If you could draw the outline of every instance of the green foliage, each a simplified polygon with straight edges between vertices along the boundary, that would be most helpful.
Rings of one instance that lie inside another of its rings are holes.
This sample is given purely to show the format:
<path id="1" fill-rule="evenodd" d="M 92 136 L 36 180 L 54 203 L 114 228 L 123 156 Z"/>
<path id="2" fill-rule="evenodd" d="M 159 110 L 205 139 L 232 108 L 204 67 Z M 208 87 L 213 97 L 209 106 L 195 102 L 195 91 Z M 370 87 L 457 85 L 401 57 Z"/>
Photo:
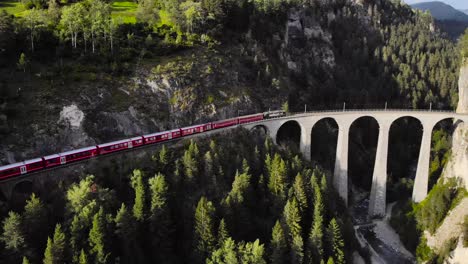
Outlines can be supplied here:
<path id="1" fill-rule="evenodd" d="M 200 259 L 205 259 L 212 250 L 214 249 L 215 243 L 214 227 L 213 218 L 215 211 L 215 209 L 211 201 L 207 201 L 206 197 L 201 197 L 196 208 L 195 215 L 195 229 L 194 233 L 195 237 L 194 241 L 195 245 L 195 251 L 196 255 L 200 257 Z"/>
<path id="2" fill-rule="evenodd" d="M 416 249 L 416 257 L 419 263 L 420 262 L 424 262 L 433 259 L 435 256 L 435 254 L 427 244 L 427 241 L 425 237 L 423 236 L 420 243 Z"/>
<path id="3" fill-rule="evenodd" d="M 322 188 L 327 182 L 314 180 L 314 200 L 308 194 L 309 186 L 305 183 L 313 173 L 321 176 L 320 170 L 308 168 L 308 163 L 297 159 L 298 153 L 290 153 L 288 149 L 279 151 L 274 145 L 269 145 L 269 154 L 259 150 L 264 142 L 263 137 L 240 130 L 226 135 L 217 135 L 216 142 L 203 139 L 188 145 L 176 144 L 171 146 L 171 157 L 164 162 L 163 150 L 157 151 L 155 155 L 143 158 L 137 165 L 145 169 L 145 173 L 152 173 L 154 177 L 145 177 L 141 170 L 135 170 L 119 183 L 105 178 L 89 176 L 64 188 L 65 198 L 59 193 L 58 197 L 48 196 L 48 204 L 67 204 L 63 211 L 53 209 L 49 219 L 45 205 L 34 194 L 27 202 L 23 216 L 12 212 L 5 220 L 2 240 L 15 262 L 26 256 L 34 262 L 55 263 L 215 263 L 266 263 L 265 257 L 273 263 L 309 263 L 309 244 L 304 245 L 303 239 L 311 221 L 311 209 L 303 210 L 300 199 L 307 203 L 307 208 L 312 208 L 325 215 L 325 206 L 321 206 Z M 181 158 L 187 150 L 192 157 L 198 157 L 197 174 L 192 174 L 197 184 L 196 188 L 177 176 L 178 171 L 183 175 L 184 166 Z M 284 202 L 278 201 L 263 179 L 264 172 L 284 179 Z M 29 242 L 26 223 L 32 227 L 42 222 L 42 218 L 50 220 L 43 227 L 31 229 L 31 235 L 36 236 L 43 230 L 44 239 Z M 297 175 L 286 196 L 288 177 L 293 175 Z M 167 168 L 167 177 L 158 171 L 163 162 Z M 209 153 L 210 161 L 200 159 L 200 153 Z M 270 164 L 265 164 L 260 160 L 269 160 L 264 155 L 271 155 Z M 56 229 L 52 234 L 47 233 L 54 223 Z M 18 240 L 16 248 L 7 246 Z M 270 238 L 265 246 L 259 241 Z M 114 189 L 103 188 L 110 183 Z M 275 206 L 281 206 L 279 210 L 270 210 Z M 293 157 L 294 161 L 286 162 L 288 157 Z M 333 199 L 334 192 L 327 193 Z M 264 255 L 268 247 L 268 256 Z"/>
<path id="4" fill-rule="evenodd" d="M 287 170 L 285 162 L 279 154 L 275 154 L 273 159 L 270 164 L 269 155 L 265 161 L 267 165 L 269 178 L 268 187 L 271 193 L 277 198 L 282 201 L 286 198 L 287 182 Z"/>
<path id="5" fill-rule="evenodd" d="M 27 257 L 24 256 L 22 260 L 22 264 L 30 264 L 30 262 Z"/>
<path id="6" fill-rule="evenodd" d="M 20 215 L 14 212 L 10 211 L 7 216 L 3 221 L 3 233 L 0 239 L 5 245 L 5 248 L 18 252 L 20 252 L 25 246 L 25 240 L 24 233 L 21 227 L 22 220 Z"/>
<path id="7" fill-rule="evenodd" d="M 294 193 L 299 205 L 301 212 L 305 212 L 307 210 L 308 206 L 306 191 L 304 181 L 302 176 L 299 172 L 296 177 L 293 185 Z"/>
<path id="8" fill-rule="evenodd" d="M 53 247 L 53 243 L 51 238 L 49 236 L 47 240 L 47 245 L 45 250 L 43 262 L 45 264 L 54 264 Z"/>
<path id="9" fill-rule="evenodd" d="M 28 68 L 29 62 L 25 54 L 23 53 L 21 53 L 20 57 L 17 64 L 17 68 L 23 70 L 23 72 L 27 72 L 26 71 L 27 66 Z"/>
<path id="10" fill-rule="evenodd" d="M 288 231 L 289 238 L 291 250 L 291 263 L 302 263 L 303 259 L 303 241 L 302 236 L 301 217 L 298 205 L 297 199 L 293 196 L 292 199 L 288 200 L 286 204 L 284 209 L 283 214 L 284 221 L 287 227 Z"/>
<path id="11" fill-rule="evenodd" d="M 135 192 L 135 196 L 133 208 L 133 214 L 136 219 L 140 221 L 144 220 L 145 214 L 145 187 L 142 176 L 142 172 L 139 170 L 134 170 L 131 179 L 132 188 L 133 188 Z"/>
<path id="12" fill-rule="evenodd" d="M 463 225 L 463 238 L 464 236 L 463 245 L 464 247 L 468 247 L 468 215 L 465 215 Z"/>
<path id="13" fill-rule="evenodd" d="M 314 203 L 313 220 L 308 240 L 308 255 L 311 260 L 318 262 L 324 258 L 323 253 L 323 233 L 324 227 L 323 222 L 324 206 L 322 196 L 322 192 L 317 182 L 316 176 L 314 174 L 311 179 L 311 183 L 314 196 Z"/>
<path id="14" fill-rule="evenodd" d="M 182 161 L 185 169 L 184 171 L 185 175 L 188 179 L 190 181 L 194 180 L 194 176 L 198 174 L 199 168 L 198 160 L 199 156 L 199 153 L 197 144 L 192 140 L 191 140 L 188 148 L 185 152 Z"/>
<path id="15" fill-rule="evenodd" d="M 240 175 L 237 171 L 234 180 L 232 184 L 232 188 L 228 195 L 227 196 L 224 202 L 229 206 L 231 206 L 234 204 L 242 204 L 244 201 L 250 186 L 250 175 L 246 174 L 249 172 L 245 172 L 241 174 Z"/>
<path id="16" fill-rule="evenodd" d="M 260 243 L 258 239 L 253 242 L 244 243 L 246 242 L 241 242 L 236 246 L 235 241 L 228 237 L 222 246 L 214 251 L 213 252 L 210 257 L 206 259 L 206 264 L 266 264 L 266 263 L 263 257 L 264 253 L 264 246 Z"/>
<path id="17" fill-rule="evenodd" d="M 92 186 L 94 182 L 94 176 L 87 176 L 85 179 L 81 180 L 78 184 L 74 184 L 69 188 L 67 192 L 68 208 L 71 212 L 76 213 L 82 212 L 84 207 L 89 204 L 91 198 L 91 194 Z"/>
<path id="18" fill-rule="evenodd" d="M 330 222 L 328 227 L 327 230 L 327 238 L 329 247 L 329 252 L 332 252 L 332 255 L 335 262 L 339 264 L 343 264 L 345 263 L 344 254 L 344 242 L 342 238 L 341 231 L 339 226 L 334 217 Z"/>
<path id="19" fill-rule="evenodd" d="M 217 243 L 218 247 L 222 247 L 222 246 L 226 240 L 230 237 L 226 225 L 224 218 L 221 220 L 219 224 L 217 235 Z"/>
<path id="20" fill-rule="evenodd" d="M 87 256 L 84 250 L 82 249 L 80 253 L 79 260 L 79 264 L 87 264 L 89 263 L 88 260 Z"/>
<path id="21" fill-rule="evenodd" d="M 463 59 L 468 58 L 468 29 L 466 29 L 464 34 L 460 39 L 460 45 L 461 55 Z"/>
<path id="22" fill-rule="evenodd" d="M 30 245 L 34 245 L 38 241 L 45 241 L 47 234 L 46 232 L 47 228 L 47 210 L 40 199 L 33 193 L 30 198 L 26 203 L 24 210 L 23 217 L 23 228 L 27 244 Z M 39 253 L 42 254 L 42 252 Z"/>
<path id="23" fill-rule="evenodd" d="M 270 258 L 272 264 L 280 264 L 285 263 L 287 247 L 287 243 L 285 235 L 282 227 L 279 221 L 276 221 L 276 222 L 272 230 L 272 237 L 270 243 L 270 249 L 271 253 Z"/>
<path id="24" fill-rule="evenodd" d="M 55 228 L 53 239 L 53 246 L 52 250 L 53 256 L 53 263 L 65 263 L 66 261 L 66 252 L 67 248 L 66 237 L 64 232 L 62 229 L 60 224 L 57 224 Z"/>
<path id="25" fill-rule="evenodd" d="M 439 183 L 435 185 L 428 195 L 423 201 L 416 205 L 415 212 L 416 220 L 420 230 L 427 230 L 433 234 L 439 225 L 445 217 L 452 205 L 452 202 L 458 193 L 464 193 L 464 191 L 457 188 L 457 183 L 455 179 L 451 178 L 445 183 Z"/>
<path id="26" fill-rule="evenodd" d="M 98 212 L 94 215 L 91 229 L 89 233 L 89 245 L 91 249 L 90 253 L 94 254 L 94 259 L 95 263 L 106 263 L 109 256 L 106 252 L 105 239 L 106 233 L 105 235 L 105 230 L 106 222 L 104 212 L 102 206 Z"/>

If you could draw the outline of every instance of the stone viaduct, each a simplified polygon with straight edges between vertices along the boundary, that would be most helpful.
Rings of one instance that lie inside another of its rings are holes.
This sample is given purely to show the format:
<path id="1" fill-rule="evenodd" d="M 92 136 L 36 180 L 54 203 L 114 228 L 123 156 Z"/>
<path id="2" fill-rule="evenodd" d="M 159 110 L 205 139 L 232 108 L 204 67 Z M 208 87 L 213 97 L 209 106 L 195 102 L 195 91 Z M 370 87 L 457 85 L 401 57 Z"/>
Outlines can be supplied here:
<path id="1" fill-rule="evenodd" d="M 274 119 L 268 119 L 257 122 L 244 125 L 244 127 L 251 129 L 262 125 L 276 144 L 277 142 L 277 134 L 279 130 L 286 122 L 293 121 L 297 122 L 301 130 L 300 145 L 300 149 L 303 155 L 306 159 L 310 159 L 311 155 L 311 135 L 314 125 L 321 120 L 328 118 L 335 120 L 339 129 L 337 142 L 335 163 L 333 177 L 333 185 L 347 205 L 348 197 L 348 162 L 349 130 L 354 121 L 362 117 L 370 117 L 376 120 L 379 126 L 379 133 L 372 182 L 369 206 L 369 214 L 372 216 L 385 215 L 386 199 L 387 163 L 389 132 L 390 128 L 394 121 L 403 117 L 412 117 L 420 121 L 423 128 L 423 133 L 412 197 L 415 202 L 419 202 L 426 197 L 428 190 L 428 184 L 432 130 L 437 123 L 445 119 L 452 119 L 456 122 L 468 122 L 468 114 L 461 114 L 452 112 L 419 111 L 409 110 L 349 110 L 345 111 L 315 112 L 290 115 Z"/>

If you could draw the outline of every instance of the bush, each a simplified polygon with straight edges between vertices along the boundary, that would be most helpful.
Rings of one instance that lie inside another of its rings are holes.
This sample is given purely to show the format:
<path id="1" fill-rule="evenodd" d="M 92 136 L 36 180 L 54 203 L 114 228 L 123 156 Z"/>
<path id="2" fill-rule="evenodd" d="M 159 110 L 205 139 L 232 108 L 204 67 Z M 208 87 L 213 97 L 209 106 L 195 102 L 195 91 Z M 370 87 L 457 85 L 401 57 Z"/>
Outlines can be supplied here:
<path id="1" fill-rule="evenodd" d="M 415 208 L 415 214 L 419 230 L 427 230 L 433 234 L 439 225 L 445 217 L 447 213 L 452 206 L 452 202 L 461 198 L 455 199 L 461 191 L 462 196 L 464 192 L 462 189 L 457 189 L 457 183 L 455 179 L 451 177 L 446 183 L 438 182 L 434 187 L 429 193 L 425 200 L 418 204 Z"/>

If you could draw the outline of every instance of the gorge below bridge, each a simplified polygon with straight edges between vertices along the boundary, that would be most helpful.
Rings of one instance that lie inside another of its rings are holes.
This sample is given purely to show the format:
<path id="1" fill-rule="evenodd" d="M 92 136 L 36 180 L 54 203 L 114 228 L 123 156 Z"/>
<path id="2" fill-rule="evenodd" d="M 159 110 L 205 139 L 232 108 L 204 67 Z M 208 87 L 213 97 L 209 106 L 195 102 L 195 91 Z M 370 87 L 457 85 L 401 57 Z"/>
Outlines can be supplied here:
<path id="1" fill-rule="evenodd" d="M 355 110 L 311 112 L 290 115 L 273 119 L 268 119 L 244 125 L 248 129 L 262 127 L 272 139 L 274 143 L 278 144 L 278 132 L 287 122 L 295 122 L 300 128 L 300 136 L 299 147 L 301 152 L 306 159 L 311 159 L 312 133 L 315 124 L 324 119 L 333 119 L 338 126 L 338 135 L 336 149 L 336 155 L 333 176 L 333 185 L 346 204 L 348 203 L 348 171 L 349 137 L 350 128 L 355 121 L 364 117 L 369 117 L 375 120 L 379 126 L 379 130 L 375 161 L 373 170 L 372 183 L 369 205 L 369 216 L 381 216 L 385 214 L 386 206 L 387 162 L 389 143 L 389 134 L 392 124 L 399 119 L 409 117 L 419 120 L 423 129 L 418 161 L 412 196 L 413 201 L 420 202 L 427 196 L 428 190 L 432 130 L 438 122 L 451 118 L 455 124 L 462 122 L 468 122 L 468 113 L 459 113 L 444 111 L 402 110 L 384 109 L 386 110 Z"/>

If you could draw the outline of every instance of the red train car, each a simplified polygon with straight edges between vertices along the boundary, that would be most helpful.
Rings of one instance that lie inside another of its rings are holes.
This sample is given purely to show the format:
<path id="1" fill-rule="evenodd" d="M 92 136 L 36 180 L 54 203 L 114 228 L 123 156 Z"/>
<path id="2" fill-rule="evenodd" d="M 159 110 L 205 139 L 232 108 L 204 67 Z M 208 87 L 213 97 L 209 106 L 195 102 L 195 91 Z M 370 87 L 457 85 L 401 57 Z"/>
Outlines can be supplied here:
<path id="1" fill-rule="evenodd" d="M 31 172 L 39 170 L 44 168 L 44 160 L 41 158 L 35 158 L 37 159 L 28 160 L 24 162 L 24 166 L 26 167 L 26 172 Z"/>
<path id="2" fill-rule="evenodd" d="M 159 142 L 168 140 L 169 138 L 169 132 L 157 132 L 159 133 L 155 133 L 146 135 L 143 136 L 144 140 L 144 144 L 151 144 Z"/>
<path id="3" fill-rule="evenodd" d="M 129 142 L 131 145 L 130 144 L 129 148 L 132 147 L 138 147 L 144 144 L 144 140 L 143 136 L 139 136 L 139 137 L 130 138 L 129 141 Z"/>
<path id="4" fill-rule="evenodd" d="M 263 114 L 254 114 L 256 115 L 251 115 L 239 117 L 239 124 L 241 124 L 253 122 L 263 120 Z"/>
<path id="5" fill-rule="evenodd" d="M 182 136 L 182 134 L 181 129 L 175 129 L 168 132 L 169 133 L 168 138 L 171 139 L 177 138 Z"/>
<path id="6" fill-rule="evenodd" d="M 197 125 L 195 126 L 185 127 L 181 129 L 182 136 L 186 136 L 194 134 L 203 132 L 204 130 L 204 125 Z"/>
<path id="7" fill-rule="evenodd" d="M 32 172 L 43 169 L 44 167 L 44 160 L 41 158 L 37 158 L 35 159 L 29 160 L 22 162 L 12 164 L 0 167 L 0 179 L 5 179 L 27 173 Z"/>
<path id="8" fill-rule="evenodd" d="M 0 179 L 5 179 L 16 176 L 26 173 L 25 167 L 23 162 L 19 162 L 19 163 L 10 164 L 5 166 L 1 166 L 0 169 Z"/>
<path id="9" fill-rule="evenodd" d="M 125 140 L 116 141 L 102 144 L 98 145 L 97 146 L 100 155 L 119 151 L 126 149 L 131 148 L 131 144 L 129 139 L 125 139 Z"/>
<path id="10" fill-rule="evenodd" d="M 203 125 L 204 127 L 204 131 L 208 131 L 212 129 L 212 123 L 211 122 Z"/>
<path id="11" fill-rule="evenodd" d="M 61 157 L 61 156 L 57 154 L 53 154 L 53 155 L 46 156 L 43 158 L 45 164 L 44 164 L 46 168 L 53 167 L 66 163 L 66 161 L 65 157 Z"/>
<path id="12" fill-rule="evenodd" d="M 214 122 L 212 123 L 212 127 L 213 129 L 217 129 L 226 127 L 236 125 L 238 124 L 238 118 L 233 119 L 223 120 L 218 122 Z"/>
<path id="13" fill-rule="evenodd" d="M 98 155 L 98 148 L 95 146 L 91 147 L 88 147 L 70 151 L 62 153 L 59 154 L 62 159 L 62 160 L 60 160 L 65 162 L 62 164 L 90 158 Z M 63 157 L 66 158 L 63 160 Z"/>

